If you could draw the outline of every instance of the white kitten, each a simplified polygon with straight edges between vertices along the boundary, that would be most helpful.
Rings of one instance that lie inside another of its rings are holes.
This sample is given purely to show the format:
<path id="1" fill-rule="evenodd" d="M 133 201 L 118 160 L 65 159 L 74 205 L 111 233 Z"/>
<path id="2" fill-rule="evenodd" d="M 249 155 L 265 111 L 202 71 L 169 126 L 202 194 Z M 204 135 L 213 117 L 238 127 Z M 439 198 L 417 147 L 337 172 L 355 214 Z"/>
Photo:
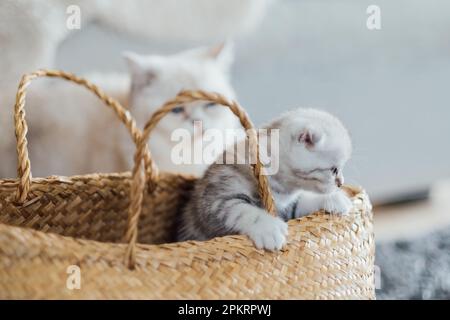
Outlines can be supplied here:
<path id="1" fill-rule="evenodd" d="M 184 89 L 190 90 L 197 89 L 221 93 L 232 100 L 236 97 L 229 80 L 229 71 L 232 61 L 232 51 L 229 45 L 220 45 L 212 48 L 199 48 L 186 51 L 170 56 L 143 56 L 132 53 L 125 53 L 131 74 L 130 107 L 131 111 L 141 126 L 158 107 Z M 174 130 L 180 128 L 186 129 L 196 141 L 191 141 L 191 146 L 202 138 L 202 134 L 194 135 L 193 121 L 200 120 L 204 131 L 212 128 L 220 130 L 238 128 L 239 124 L 235 116 L 225 107 L 205 102 L 196 102 L 189 105 L 181 105 L 173 112 L 165 116 L 152 133 L 149 143 L 153 158 L 160 169 L 164 171 L 170 171 L 200 175 L 206 170 L 208 164 L 176 164 L 171 157 L 172 148 L 180 141 L 172 141 L 171 136 Z M 222 145 L 213 147 L 222 152 L 223 148 L 222 142 L 216 141 Z M 225 141 L 226 146 L 230 141 Z"/>
<path id="2" fill-rule="evenodd" d="M 347 130 L 338 119 L 326 112 L 313 109 L 299 109 L 283 115 L 268 126 L 269 129 L 280 129 L 280 157 L 273 159 L 279 161 L 277 173 L 269 177 L 279 211 L 283 213 L 289 206 L 291 201 L 290 197 L 298 198 L 298 205 L 288 218 L 298 217 L 309 213 L 323 209 L 331 213 L 339 213 L 346 214 L 351 207 L 350 199 L 338 188 L 345 182 L 342 171 L 345 164 L 350 158 L 352 150 L 351 140 Z"/>
<path id="3" fill-rule="evenodd" d="M 271 166 L 278 166 L 278 171 L 268 177 L 279 217 L 272 217 L 263 209 L 256 186 L 256 181 L 248 164 L 214 164 L 208 169 L 203 178 L 197 181 L 194 191 L 181 216 L 177 240 L 204 240 L 219 236 L 238 233 L 247 235 L 252 239 L 257 247 L 272 250 L 279 250 L 285 243 L 288 229 L 285 221 L 294 218 L 323 209 L 330 213 L 347 214 L 353 205 L 350 200 L 340 188 L 344 180 L 342 173 L 343 167 L 350 157 L 352 148 L 349 134 L 340 121 L 328 113 L 311 109 L 299 109 L 286 113 L 265 128 L 279 130 L 279 156 L 272 159 L 278 163 Z M 269 136 L 274 131 L 268 130 Z"/>

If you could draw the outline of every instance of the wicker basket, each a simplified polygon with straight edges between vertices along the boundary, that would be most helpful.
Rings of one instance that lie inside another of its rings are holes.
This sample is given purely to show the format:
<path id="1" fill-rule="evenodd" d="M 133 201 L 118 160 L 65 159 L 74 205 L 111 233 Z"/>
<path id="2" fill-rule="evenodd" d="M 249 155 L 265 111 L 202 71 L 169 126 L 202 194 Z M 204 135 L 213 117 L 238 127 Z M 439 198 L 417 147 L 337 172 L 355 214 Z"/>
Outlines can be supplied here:
<path id="1" fill-rule="evenodd" d="M 15 116 L 18 157 L 18 179 L 0 180 L 0 298 L 14 299 L 21 298 L 90 298 L 213 299 L 343 299 L 347 298 L 374 299 L 374 246 L 371 205 L 365 193 L 355 188 L 345 187 L 353 200 L 354 206 L 350 216 L 338 217 L 320 212 L 289 222 L 288 245 L 281 252 L 268 252 L 256 249 L 246 236 L 226 236 L 203 242 L 192 241 L 176 243 L 166 243 L 172 240 L 176 215 L 192 189 L 195 178 L 176 174 L 160 173 L 152 162 L 146 144 L 151 131 L 165 114 L 181 103 L 203 100 L 227 106 L 236 114 L 246 129 L 253 128 L 247 116 L 237 103 L 229 101 L 222 96 L 198 91 L 181 93 L 155 113 L 141 132 L 136 128 L 134 120 L 120 105 L 88 81 L 63 72 L 42 70 L 23 77 L 17 94 Z M 85 86 L 112 108 L 129 130 L 137 147 L 133 173 L 95 174 L 67 177 L 31 178 L 26 139 L 27 128 L 24 115 L 25 90 L 32 79 L 43 76 L 61 77 Z M 264 206 L 274 215 L 274 207 L 270 191 L 257 155 L 257 163 L 253 168 Z M 67 284 L 68 277 L 67 270 L 72 265 L 80 266 L 81 288 L 70 290 Z M 141 163 L 145 166 L 145 180 L 142 176 Z"/>

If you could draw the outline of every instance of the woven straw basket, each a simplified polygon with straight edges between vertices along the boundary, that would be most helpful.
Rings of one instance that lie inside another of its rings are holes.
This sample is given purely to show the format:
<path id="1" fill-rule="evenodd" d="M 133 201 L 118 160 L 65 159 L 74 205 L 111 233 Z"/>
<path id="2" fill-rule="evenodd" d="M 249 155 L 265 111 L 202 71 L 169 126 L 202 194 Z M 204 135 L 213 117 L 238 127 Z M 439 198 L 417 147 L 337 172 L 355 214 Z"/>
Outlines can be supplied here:
<path id="1" fill-rule="evenodd" d="M 18 179 L 0 180 L 0 298 L 13 299 L 97 298 L 116 299 L 130 298 L 147 299 L 374 299 L 374 244 L 371 205 L 364 191 L 350 187 L 345 187 L 355 204 L 349 216 L 339 217 L 320 212 L 289 222 L 288 243 L 281 252 L 269 252 L 256 249 L 247 237 L 238 235 L 222 237 L 203 242 L 194 241 L 170 243 L 173 238 L 176 216 L 192 189 L 195 178 L 171 173 L 159 173 L 145 144 L 152 130 L 160 119 L 178 105 L 198 100 L 213 102 L 229 107 L 238 117 L 246 130 L 253 127 L 246 114 L 236 102 L 230 101 L 220 95 L 198 91 L 183 92 L 163 106 L 152 117 L 141 132 L 128 112 L 116 101 L 108 97 L 98 88 L 84 79 L 61 71 L 40 70 L 22 77 L 17 94 L 15 109 L 15 124 L 18 160 Z M 32 178 L 27 148 L 25 113 L 24 109 L 26 89 L 32 80 L 41 76 L 58 77 L 80 84 L 93 92 L 111 108 L 128 129 L 136 145 L 135 164 L 132 173 L 93 174 L 67 177 Z M 253 168 L 263 204 L 269 213 L 275 214 L 271 193 L 256 150 L 256 164 Z M 68 270 L 73 264 L 79 267 L 81 288 L 75 289 L 67 286 Z M 145 180 L 141 168 L 143 163 L 145 168 Z"/>

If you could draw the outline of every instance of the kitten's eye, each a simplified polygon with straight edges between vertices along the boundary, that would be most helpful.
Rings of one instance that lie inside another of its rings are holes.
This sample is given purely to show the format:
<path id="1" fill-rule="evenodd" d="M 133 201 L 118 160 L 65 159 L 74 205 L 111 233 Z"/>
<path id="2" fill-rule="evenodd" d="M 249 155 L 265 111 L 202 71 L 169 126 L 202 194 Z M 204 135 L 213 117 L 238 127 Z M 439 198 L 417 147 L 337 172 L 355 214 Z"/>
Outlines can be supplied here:
<path id="1" fill-rule="evenodd" d="M 184 108 L 183 106 L 179 106 L 172 109 L 173 114 L 174 113 L 177 114 L 183 112 L 184 112 Z"/>
<path id="2" fill-rule="evenodd" d="M 206 108 L 210 108 L 216 105 L 216 103 L 210 102 L 212 103 L 208 103 L 203 106 Z"/>
<path id="3" fill-rule="evenodd" d="M 338 169 L 336 167 L 332 167 L 334 168 L 331 168 L 332 173 L 335 175 L 339 174 L 338 173 Z"/>

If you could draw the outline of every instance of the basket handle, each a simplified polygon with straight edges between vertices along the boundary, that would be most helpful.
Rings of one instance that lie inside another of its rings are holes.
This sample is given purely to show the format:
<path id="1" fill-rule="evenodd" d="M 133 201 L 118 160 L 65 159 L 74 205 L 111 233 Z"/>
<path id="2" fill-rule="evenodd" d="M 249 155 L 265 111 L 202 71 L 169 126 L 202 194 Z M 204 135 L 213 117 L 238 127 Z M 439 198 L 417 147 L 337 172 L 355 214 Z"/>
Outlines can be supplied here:
<path id="1" fill-rule="evenodd" d="M 146 143 L 152 131 L 161 119 L 179 105 L 201 100 L 218 104 L 229 108 L 239 119 L 241 124 L 249 135 L 250 145 L 256 146 L 256 163 L 252 165 L 253 173 L 257 180 L 259 194 L 262 200 L 263 205 L 270 214 L 275 215 L 275 207 L 267 177 L 264 173 L 263 167 L 260 160 L 259 147 L 256 134 L 253 123 L 250 120 L 248 115 L 237 102 L 229 100 L 224 96 L 217 93 L 212 93 L 198 90 L 196 91 L 182 91 L 173 99 L 168 101 L 154 113 L 145 125 L 142 135 L 137 143 L 137 148 L 134 157 L 134 167 L 132 173 L 132 180 L 128 221 L 128 225 L 124 240 L 128 243 L 126 254 L 126 262 L 130 268 L 134 268 L 135 264 L 135 249 L 138 233 L 138 223 L 141 212 L 143 196 L 145 186 L 141 176 L 140 167 L 143 156 Z M 147 178 L 149 182 L 149 188 L 155 187 L 158 181 L 159 173 L 156 166 L 149 158 L 151 171 L 147 171 Z"/>
<path id="2" fill-rule="evenodd" d="M 121 104 L 107 95 L 95 85 L 87 80 L 67 72 L 56 70 L 46 70 L 42 69 L 22 76 L 17 92 L 14 113 L 15 132 L 17 144 L 18 167 L 17 168 L 18 176 L 20 180 L 18 186 L 16 196 L 16 201 L 20 204 L 26 200 L 30 189 L 32 176 L 27 144 L 27 138 L 28 126 L 25 119 L 25 110 L 26 90 L 32 80 L 41 77 L 55 77 L 67 80 L 83 86 L 92 92 L 110 108 L 111 108 L 129 131 L 134 142 L 136 145 L 140 140 L 141 132 L 137 127 L 135 122 L 128 110 L 121 106 Z M 152 171 L 150 167 L 151 163 L 147 145 L 144 143 L 141 152 L 145 162 L 146 171 Z"/>

